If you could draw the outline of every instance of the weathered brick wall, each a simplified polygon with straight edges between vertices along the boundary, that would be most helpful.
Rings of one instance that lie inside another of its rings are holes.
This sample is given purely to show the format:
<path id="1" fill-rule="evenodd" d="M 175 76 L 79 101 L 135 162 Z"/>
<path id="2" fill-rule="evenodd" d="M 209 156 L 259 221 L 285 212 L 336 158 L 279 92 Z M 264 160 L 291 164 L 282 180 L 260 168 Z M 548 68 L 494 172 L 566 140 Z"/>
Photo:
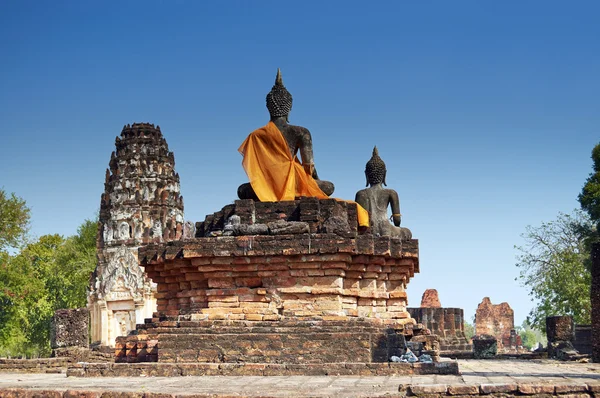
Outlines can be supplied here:
<path id="1" fill-rule="evenodd" d="M 514 312 L 506 302 L 496 305 L 492 304 L 489 297 L 485 297 L 477 307 L 475 319 L 476 335 L 490 335 L 495 337 L 498 343 L 499 350 L 505 346 L 510 346 L 510 334 L 514 327 Z"/>
<path id="2" fill-rule="evenodd" d="M 158 284 L 158 311 L 170 314 L 200 313 L 206 315 L 207 319 L 254 320 L 277 320 L 283 317 L 368 317 L 403 320 L 410 319 L 406 307 L 406 284 L 417 268 L 417 241 L 402 243 L 396 239 L 362 236 L 357 239 L 346 239 L 331 235 L 304 234 L 292 236 L 271 236 L 199 238 L 192 242 L 180 242 L 158 247 L 147 247 L 139 252 L 148 275 Z"/>
<path id="3" fill-rule="evenodd" d="M 421 323 L 435 335 L 439 337 L 441 351 L 469 351 L 473 348 L 466 338 L 464 331 L 464 311 L 460 308 L 406 308 L 411 316 L 417 323 Z"/>

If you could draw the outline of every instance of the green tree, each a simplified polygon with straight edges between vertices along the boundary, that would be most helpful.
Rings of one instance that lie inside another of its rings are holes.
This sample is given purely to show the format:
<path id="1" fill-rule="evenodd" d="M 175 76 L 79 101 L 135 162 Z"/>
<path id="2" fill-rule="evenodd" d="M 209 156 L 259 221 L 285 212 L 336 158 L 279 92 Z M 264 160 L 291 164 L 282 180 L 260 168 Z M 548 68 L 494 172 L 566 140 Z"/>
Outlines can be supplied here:
<path id="1" fill-rule="evenodd" d="M 5 253 L 0 268 L 0 355 L 47 355 L 50 351 L 50 322 L 55 310 L 63 308 L 77 308 L 85 305 L 87 288 L 90 274 L 94 269 L 96 261 L 95 249 L 97 226 L 97 222 L 87 220 L 79 227 L 77 235 L 65 239 L 59 235 L 45 235 L 24 247 L 18 254 L 12 257 Z"/>
<path id="2" fill-rule="evenodd" d="M 520 270 L 519 278 L 522 285 L 530 289 L 530 294 L 535 305 L 528 317 L 528 321 L 533 327 L 541 330 L 545 329 L 545 317 L 555 315 L 571 315 L 576 323 L 589 324 L 591 308 L 590 301 L 590 289 L 591 277 L 589 265 L 589 253 L 586 242 L 590 232 L 595 230 L 589 217 L 578 209 L 571 215 L 560 213 L 556 220 L 543 223 L 538 227 L 528 226 L 522 236 L 525 241 L 525 246 L 515 246 L 519 253 L 517 257 L 517 266 Z"/>
<path id="3" fill-rule="evenodd" d="M 53 274 L 48 276 L 46 284 L 49 291 L 54 292 L 53 305 L 54 309 L 67 308 L 76 308 L 85 306 L 87 302 L 87 290 L 91 273 L 93 272 L 96 264 L 96 236 L 98 228 L 97 221 L 86 220 L 79 226 L 77 234 L 66 239 L 56 253 L 56 268 Z"/>
<path id="4" fill-rule="evenodd" d="M 475 328 L 473 324 L 466 321 L 464 323 L 464 332 L 467 339 L 467 340 L 471 340 L 472 338 L 475 334 Z"/>
<path id="5" fill-rule="evenodd" d="M 13 247 L 14 248 L 20 246 L 28 230 L 30 217 L 30 210 L 23 199 L 18 197 L 12 192 L 9 196 L 4 189 L 0 189 L 0 252 L 8 248 Z"/>
<path id="6" fill-rule="evenodd" d="M 600 144 L 598 144 L 592 149 L 593 170 L 582 189 L 582 192 L 579 194 L 578 199 L 581 205 L 582 209 L 588 213 L 591 219 L 596 225 L 600 224 Z M 598 227 L 596 230 L 600 230 Z"/>
<path id="7" fill-rule="evenodd" d="M 537 344 L 540 343 L 545 346 L 547 343 L 547 339 L 544 333 L 538 329 L 533 329 L 526 319 L 524 320 L 521 326 L 517 326 L 516 329 L 521 339 L 523 347 L 528 349 L 537 348 Z"/>

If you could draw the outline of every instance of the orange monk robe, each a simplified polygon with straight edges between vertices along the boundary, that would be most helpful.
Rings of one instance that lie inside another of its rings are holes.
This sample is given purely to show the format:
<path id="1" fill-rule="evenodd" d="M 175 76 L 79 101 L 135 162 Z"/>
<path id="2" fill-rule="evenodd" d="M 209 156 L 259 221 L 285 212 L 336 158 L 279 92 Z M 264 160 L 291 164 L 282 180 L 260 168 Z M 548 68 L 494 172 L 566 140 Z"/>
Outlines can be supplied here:
<path id="1" fill-rule="evenodd" d="M 270 122 L 267 125 L 252 132 L 242 144 L 238 150 L 244 157 L 242 163 L 253 189 L 260 201 L 268 202 L 293 200 L 297 197 L 316 197 L 322 199 L 330 198 L 321 191 L 313 177 L 307 174 L 297 157 L 291 155 L 286 141 L 280 131 L 274 123 Z M 357 203 L 359 225 L 369 227 L 369 222 L 368 212 Z"/>

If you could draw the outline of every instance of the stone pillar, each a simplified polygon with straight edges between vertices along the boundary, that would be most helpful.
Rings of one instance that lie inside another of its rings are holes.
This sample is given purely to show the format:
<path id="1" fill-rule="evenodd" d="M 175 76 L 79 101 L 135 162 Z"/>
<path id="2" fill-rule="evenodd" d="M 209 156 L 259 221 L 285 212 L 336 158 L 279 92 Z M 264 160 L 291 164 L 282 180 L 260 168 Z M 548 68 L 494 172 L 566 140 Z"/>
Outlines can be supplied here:
<path id="1" fill-rule="evenodd" d="M 100 314 L 100 331 L 101 340 L 100 338 L 101 345 L 108 345 L 109 337 L 109 317 L 107 305 L 106 301 L 98 301 L 99 310 Z"/>
<path id="2" fill-rule="evenodd" d="M 143 324 L 144 322 L 145 317 L 144 310 L 144 302 L 135 302 L 135 323 L 138 324 Z"/>
<path id="3" fill-rule="evenodd" d="M 596 243 L 592 245 L 591 255 L 592 263 L 592 268 L 591 272 L 592 276 L 591 287 L 591 315 L 592 337 L 592 358 L 593 362 L 600 362 L 600 243 Z"/>
<path id="4" fill-rule="evenodd" d="M 561 341 L 573 341 L 574 337 L 574 329 L 573 320 L 571 316 L 552 316 L 546 318 L 546 332 L 548 343 L 556 342 Z"/>
<path id="5" fill-rule="evenodd" d="M 474 336 L 472 341 L 473 347 L 473 355 L 475 359 L 490 359 L 495 357 L 498 349 L 497 344 L 497 340 L 494 336 L 488 335 L 477 335 L 479 336 Z"/>
<path id="6" fill-rule="evenodd" d="M 574 339 L 574 326 L 572 316 L 553 316 L 546 318 L 546 331 L 548 339 L 548 354 L 549 358 L 564 360 L 572 360 L 578 353 L 575 349 L 572 343 Z"/>

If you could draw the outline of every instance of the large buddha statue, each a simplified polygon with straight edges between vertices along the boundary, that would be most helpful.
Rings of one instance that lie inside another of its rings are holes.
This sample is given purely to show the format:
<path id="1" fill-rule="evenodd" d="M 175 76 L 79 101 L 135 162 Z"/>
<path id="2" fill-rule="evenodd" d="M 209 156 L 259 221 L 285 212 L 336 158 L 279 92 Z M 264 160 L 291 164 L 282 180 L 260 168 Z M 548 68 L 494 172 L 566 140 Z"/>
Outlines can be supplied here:
<path id="1" fill-rule="evenodd" d="M 275 83 L 266 98 L 266 103 L 270 116 L 270 122 L 265 126 L 251 133 L 238 150 L 244 157 L 242 164 L 249 178 L 250 182 L 241 185 L 238 189 L 238 195 L 240 199 L 251 199 L 263 201 L 272 201 L 293 200 L 297 197 L 305 196 L 310 197 L 327 198 L 333 193 L 334 189 L 333 183 L 319 179 L 314 163 L 312 140 L 309 130 L 303 127 L 289 124 L 289 116 L 292 106 L 292 96 L 285 87 L 283 83 L 280 70 L 278 69 Z M 297 153 L 300 152 L 302 163 L 298 160 Z"/>
<path id="2" fill-rule="evenodd" d="M 365 172 L 368 188 L 361 190 L 356 194 L 355 201 L 368 211 L 372 233 L 382 236 L 386 236 L 399 237 L 403 240 L 409 240 L 413 237 L 411 231 L 407 228 L 400 227 L 401 219 L 399 198 L 397 192 L 391 189 L 383 188 L 383 185 L 387 185 L 385 179 L 387 170 L 384 162 L 379 156 L 377 148 L 375 146 L 372 157 L 366 164 Z M 387 207 L 391 205 L 393 225 L 389 222 L 387 215 Z"/>

